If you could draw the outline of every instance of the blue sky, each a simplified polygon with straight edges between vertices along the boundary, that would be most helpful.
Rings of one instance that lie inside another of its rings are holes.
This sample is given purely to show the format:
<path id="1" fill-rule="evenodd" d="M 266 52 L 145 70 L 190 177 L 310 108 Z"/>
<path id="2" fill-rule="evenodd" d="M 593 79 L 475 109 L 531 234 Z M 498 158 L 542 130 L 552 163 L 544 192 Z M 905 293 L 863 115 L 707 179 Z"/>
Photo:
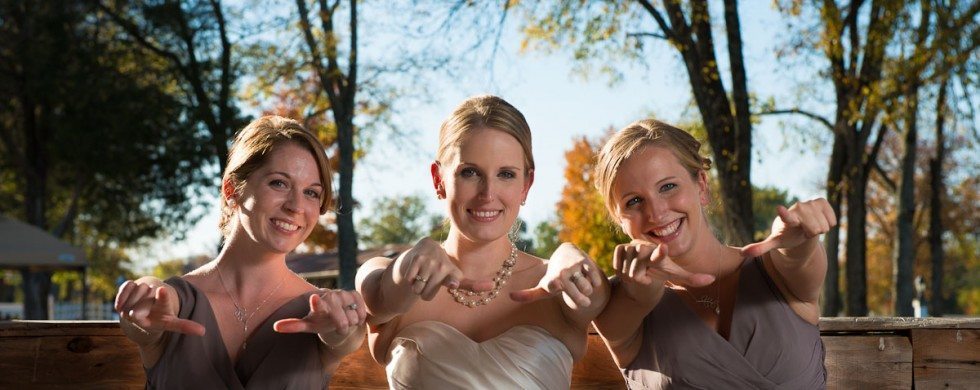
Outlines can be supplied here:
<path id="1" fill-rule="evenodd" d="M 532 226 L 553 216 L 563 186 L 564 154 L 575 138 L 582 136 L 596 137 L 610 127 L 618 129 L 635 120 L 651 116 L 673 123 L 699 116 L 690 104 L 691 96 L 686 73 L 675 51 L 661 41 L 648 43 L 644 66 L 622 64 L 623 81 L 610 85 L 607 77 L 600 75 L 583 76 L 574 72 L 570 53 L 560 51 L 552 54 L 518 52 L 520 20 L 512 20 L 504 36 L 492 76 L 485 65 L 475 64 L 453 80 L 437 79 L 440 94 L 431 101 L 404 111 L 395 122 L 407 130 L 408 138 L 394 142 L 387 133 L 379 133 L 368 155 L 359 164 L 355 173 L 354 195 L 363 206 L 355 212 L 355 222 L 372 215 L 371 205 L 378 197 L 418 194 L 429 197 L 429 211 L 442 213 L 445 206 L 433 196 L 428 166 L 434 155 L 440 123 L 461 100 L 474 94 L 491 93 L 503 97 L 523 112 L 532 129 L 536 166 L 536 180 L 520 216 Z M 769 117 L 754 124 L 752 182 L 758 186 L 774 186 L 802 199 L 824 193 L 821 184 L 826 175 L 826 163 L 829 157 L 829 136 L 815 124 L 802 120 Z M 784 29 L 780 17 L 762 2 L 742 7 L 743 38 L 750 91 L 761 98 L 775 98 L 780 106 L 789 106 L 798 101 L 797 82 L 812 76 L 824 63 L 790 67 L 776 62 L 775 48 L 783 42 Z M 165 239 L 137 252 L 144 264 L 151 265 L 157 260 L 201 254 L 213 254 L 219 235 L 216 227 L 217 213 L 212 211 L 201 220 L 182 242 Z M 811 102 L 826 107 L 816 94 Z M 719 60 L 728 61 L 723 51 Z"/>

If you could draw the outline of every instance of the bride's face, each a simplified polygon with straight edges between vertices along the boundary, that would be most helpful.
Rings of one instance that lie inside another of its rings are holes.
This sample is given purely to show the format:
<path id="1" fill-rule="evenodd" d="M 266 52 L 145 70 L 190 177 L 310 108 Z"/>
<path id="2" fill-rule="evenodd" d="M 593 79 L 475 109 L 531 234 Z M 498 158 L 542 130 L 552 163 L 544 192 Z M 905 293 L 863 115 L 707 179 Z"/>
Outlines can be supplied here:
<path id="1" fill-rule="evenodd" d="M 436 164 L 433 169 L 433 178 L 439 192 L 441 183 L 447 203 L 448 212 L 453 228 L 469 240 L 485 242 L 494 241 L 506 235 L 516 219 L 521 205 L 525 200 L 534 176 L 526 169 L 523 149 L 517 139 L 502 131 L 494 129 L 479 129 L 473 131 L 464 138 L 453 161 L 443 166 Z"/>

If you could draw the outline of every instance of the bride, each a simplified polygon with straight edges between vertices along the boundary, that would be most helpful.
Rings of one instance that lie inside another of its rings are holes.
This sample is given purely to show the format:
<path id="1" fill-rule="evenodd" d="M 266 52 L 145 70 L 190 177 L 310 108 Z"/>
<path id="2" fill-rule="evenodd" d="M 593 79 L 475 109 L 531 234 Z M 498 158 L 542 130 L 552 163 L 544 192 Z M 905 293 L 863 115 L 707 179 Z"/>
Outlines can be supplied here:
<path id="1" fill-rule="evenodd" d="M 478 96 L 465 100 L 441 126 L 437 159 L 430 167 L 436 197 L 446 200 L 451 230 L 444 244 L 425 238 L 396 259 L 374 258 L 361 267 L 357 276 L 357 290 L 362 294 L 368 310 L 369 342 L 374 359 L 385 365 L 391 388 L 505 388 L 542 389 L 569 388 L 573 361 L 586 353 L 587 327 L 605 306 L 609 289 L 605 276 L 587 256 L 570 244 L 563 244 L 548 261 L 517 250 L 507 234 L 526 198 L 534 177 L 530 130 L 521 112 L 502 99 L 492 96 Z"/>

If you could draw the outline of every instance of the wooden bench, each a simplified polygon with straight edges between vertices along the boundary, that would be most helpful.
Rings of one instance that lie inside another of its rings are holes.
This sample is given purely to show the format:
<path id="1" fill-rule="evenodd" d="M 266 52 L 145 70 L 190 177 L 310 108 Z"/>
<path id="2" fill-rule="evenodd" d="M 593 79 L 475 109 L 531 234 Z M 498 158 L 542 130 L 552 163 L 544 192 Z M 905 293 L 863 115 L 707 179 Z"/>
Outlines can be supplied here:
<path id="1" fill-rule="evenodd" d="M 879 389 L 916 389 L 980 387 L 980 319 L 844 318 L 823 318 L 820 327 L 827 352 L 826 364 L 830 389 L 874 388 Z M 17 321 L 0 323 L 0 389 L 15 388 L 79 389 L 143 388 L 145 379 L 136 347 L 124 338 L 116 322 L 84 321 Z M 595 334 L 589 336 L 587 356 L 573 366 L 572 389 L 623 389 L 625 384 L 600 338 Z M 331 384 L 331 389 L 387 389 L 384 370 L 370 358 L 366 345 L 343 361 Z"/>

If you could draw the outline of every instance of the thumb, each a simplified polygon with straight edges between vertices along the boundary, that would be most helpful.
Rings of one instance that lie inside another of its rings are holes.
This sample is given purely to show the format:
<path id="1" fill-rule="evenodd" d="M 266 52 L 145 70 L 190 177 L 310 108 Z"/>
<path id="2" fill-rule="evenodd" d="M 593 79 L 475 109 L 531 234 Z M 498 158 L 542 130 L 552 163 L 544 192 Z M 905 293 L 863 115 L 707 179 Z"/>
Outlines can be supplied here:
<path id="1" fill-rule="evenodd" d="M 776 209 L 778 216 L 783 222 L 787 226 L 796 226 L 800 224 L 799 219 L 791 214 L 787 208 L 781 205 L 777 205 Z"/>
<path id="2" fill-rule="evenodd" d="M 171 307 L 171 300 L 172 298 L 170 293 L 166 287 L 161 286 L 156 290 L 154 294 L 155 302 L 157 305 L 161 305 L 168 309 Z"/>
<path id="3" fill-rule="evenodd" d="M 516 291 L 510 293 L 510 298 L 515 301 L 519 302 L 526 303 L 537 301 L 546 298 L 550 297 L 552 295 L 545 288 L 541 287 L 535 287 L 533 288 Z"/>
<path id="4" fill-rule="evenodd" d="M 276 321 L 273 326 L 274 331 L 281 333 L 315 333 L 312 326 L 309 323 L 302 319 L 294 318 L 289 318 Z"/>

